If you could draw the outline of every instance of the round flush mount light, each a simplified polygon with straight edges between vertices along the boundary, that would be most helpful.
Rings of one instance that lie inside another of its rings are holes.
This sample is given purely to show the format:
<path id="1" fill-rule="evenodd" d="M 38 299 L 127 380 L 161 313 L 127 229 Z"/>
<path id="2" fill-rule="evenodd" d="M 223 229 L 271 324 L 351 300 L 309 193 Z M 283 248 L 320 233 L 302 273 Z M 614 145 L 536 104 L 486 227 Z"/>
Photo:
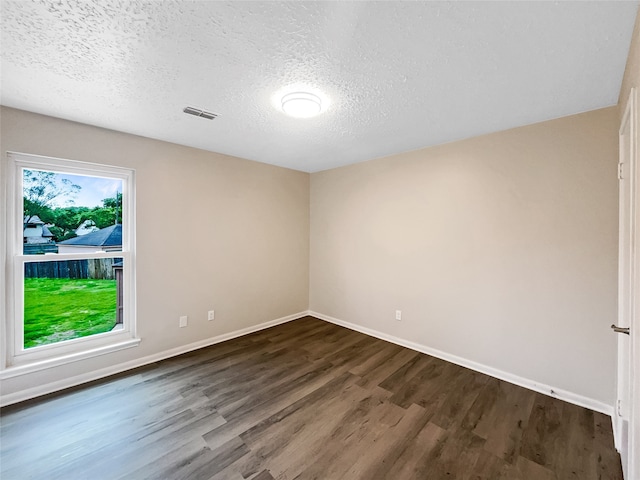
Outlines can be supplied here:
<path id="1" fill-rule="evenodd" d="M 288 115 L 297 118 L 309 118 L 318 115 L 322 109 L 322 101 L 318 96 L 311 93 L 303 92 L 294 92 L 283 96 L 281 102 L 282 110 Z"/>

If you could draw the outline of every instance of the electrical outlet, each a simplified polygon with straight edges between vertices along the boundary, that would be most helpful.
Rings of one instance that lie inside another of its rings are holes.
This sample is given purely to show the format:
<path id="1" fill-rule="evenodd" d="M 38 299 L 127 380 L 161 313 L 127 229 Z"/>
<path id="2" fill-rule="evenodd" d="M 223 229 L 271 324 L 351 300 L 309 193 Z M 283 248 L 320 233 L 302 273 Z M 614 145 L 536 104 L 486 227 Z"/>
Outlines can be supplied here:
<path id="1" fill-rule="evenodd" d="M 213 321 L 215 318 L 215 311 L 213 310 L 209 310 L 208 313 L 208 317 L 207 317 L 209 321 Z"/>
<path id="2" fill-rule="evenodd" d="M 401 321 L 402 319 L 402 311 L 400 310 L 396 310 L 395 313 L 395 320 L 397 321 Z"/>
<path id="3" fill-rule="evenodd" d="M 179 327 L 182 328 L 187 327 L 188 321 L 188 316 L 181 316 L 179 319 Z"/>

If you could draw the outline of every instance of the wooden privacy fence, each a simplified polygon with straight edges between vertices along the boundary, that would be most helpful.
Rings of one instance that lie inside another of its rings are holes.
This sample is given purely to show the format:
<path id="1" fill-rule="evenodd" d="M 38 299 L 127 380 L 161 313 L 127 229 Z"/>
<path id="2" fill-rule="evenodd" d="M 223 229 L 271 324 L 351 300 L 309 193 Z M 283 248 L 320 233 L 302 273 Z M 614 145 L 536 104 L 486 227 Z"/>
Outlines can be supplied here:
<path id="1" fill-rule="evenodd" d="M 48 243 L 44 244 L 23 244 L 23 255 L 39 255 L 47 253 L 58 253 L 58 246 L 55 244 Z"/>
<path id="2" fill-rule="evenodd" d="M 78 279 L 106 279 L 111 280 L 115 279 L 113 264 L 123 260 L 119 258 L 103 258 L 101 259 L 89 259 L 41 262 L 33 262 L 25 263 L 25 278 L 45 278 Z"/>

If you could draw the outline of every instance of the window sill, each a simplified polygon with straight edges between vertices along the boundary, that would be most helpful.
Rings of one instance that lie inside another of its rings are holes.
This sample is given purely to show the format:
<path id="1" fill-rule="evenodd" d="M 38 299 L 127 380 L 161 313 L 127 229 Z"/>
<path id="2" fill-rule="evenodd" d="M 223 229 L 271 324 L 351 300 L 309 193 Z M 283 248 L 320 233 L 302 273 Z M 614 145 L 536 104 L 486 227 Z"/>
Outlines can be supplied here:
<path id="1" fill-rule="evenodd" d="M 0 372 L 0 380 L 2 380 L 28 374 L 94 357 L 138 346 L 141 340 L 140 338 L 134 338 L 123 341 L 64 355 L 57 356 L 41 360 L 37 360 L 22 364 L 9 366 Z"/>

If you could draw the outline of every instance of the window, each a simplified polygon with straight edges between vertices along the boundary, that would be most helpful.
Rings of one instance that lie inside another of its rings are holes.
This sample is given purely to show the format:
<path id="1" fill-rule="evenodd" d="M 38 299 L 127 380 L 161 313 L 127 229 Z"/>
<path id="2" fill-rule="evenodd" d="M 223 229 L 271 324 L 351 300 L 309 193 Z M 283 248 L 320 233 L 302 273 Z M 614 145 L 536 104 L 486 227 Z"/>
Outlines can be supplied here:
<path id="1" fill-rule="evenodd" d="M 8 274 L 3 295 L 6 301 L 5 321 L 4 368 L 1 378 L 138 345 L 135 330 L 135 248 L 134 170 L 124 168 L 22 154 L 9 153 L 6 166 L 6 258 Z"/>

